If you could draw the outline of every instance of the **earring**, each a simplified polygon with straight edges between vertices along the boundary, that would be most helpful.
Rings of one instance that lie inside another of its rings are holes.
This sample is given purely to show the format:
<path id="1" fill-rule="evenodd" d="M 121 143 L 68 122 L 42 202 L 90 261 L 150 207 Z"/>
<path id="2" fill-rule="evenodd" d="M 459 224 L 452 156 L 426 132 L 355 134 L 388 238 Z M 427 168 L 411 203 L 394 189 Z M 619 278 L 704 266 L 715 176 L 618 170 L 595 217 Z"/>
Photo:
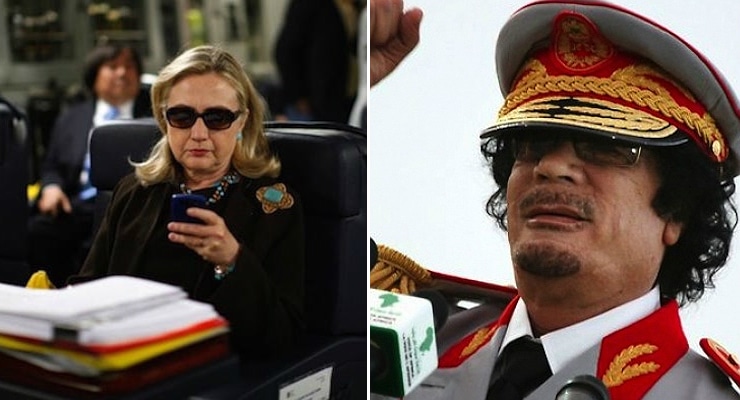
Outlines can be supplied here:
<path id="1" fill-rule="evenodd" d="M 238 141 L 242 140 L 243 137 L 241 132 L 237 134 L 236 139 Z"/>

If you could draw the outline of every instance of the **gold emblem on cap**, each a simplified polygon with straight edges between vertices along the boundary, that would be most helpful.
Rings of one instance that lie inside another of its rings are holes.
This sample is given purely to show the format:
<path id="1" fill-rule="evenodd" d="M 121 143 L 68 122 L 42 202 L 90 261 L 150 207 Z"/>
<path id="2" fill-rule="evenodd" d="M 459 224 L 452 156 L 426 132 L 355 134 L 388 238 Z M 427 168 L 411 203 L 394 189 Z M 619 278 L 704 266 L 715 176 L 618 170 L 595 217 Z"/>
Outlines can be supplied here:
<path id="1" fill-rule="evenodd" d="M 610 43 L 605 40 L 600 35 L 594 26 L 578 15 L 567 15 L 560 20 L 556 30 L 555 52 L 559 60 L 566 66 L 574 70 L 585 70 L 593 67 L 609 58 L 613 53 L 613 49 Z"/>
<path id="2" fill-rule="evenodd" d="M 263 211 L 267 214 L 270 214 L 279 209 L 288 209 L 293 206 L 294 200 L 291 194 L 287 192 L 286 186 L 282 183 L 277 183 L 271 186 L 266 186 L 259 188 L 256 192 L 257 199 L 261 202 Z"/>

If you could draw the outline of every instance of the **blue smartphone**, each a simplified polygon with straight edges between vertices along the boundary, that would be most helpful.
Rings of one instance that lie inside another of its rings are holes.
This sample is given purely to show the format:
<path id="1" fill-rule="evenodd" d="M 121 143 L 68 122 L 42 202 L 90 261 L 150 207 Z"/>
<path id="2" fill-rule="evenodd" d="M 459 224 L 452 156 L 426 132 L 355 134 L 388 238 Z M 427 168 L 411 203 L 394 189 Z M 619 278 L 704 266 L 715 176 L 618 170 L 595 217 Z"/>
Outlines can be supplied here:
<path id="1" fill-rule="evenodd" d="M 192 217 L 187 215 L 186 210 L 191 207 L 207 208 L 207 200 L 204 196 L 196 194 L 188 194 L 180 193 L 178 194 L 173 194 L 171 198 L 171 221 L 178 222 L 198 223 L 203 224 L 202 220 Z"/>

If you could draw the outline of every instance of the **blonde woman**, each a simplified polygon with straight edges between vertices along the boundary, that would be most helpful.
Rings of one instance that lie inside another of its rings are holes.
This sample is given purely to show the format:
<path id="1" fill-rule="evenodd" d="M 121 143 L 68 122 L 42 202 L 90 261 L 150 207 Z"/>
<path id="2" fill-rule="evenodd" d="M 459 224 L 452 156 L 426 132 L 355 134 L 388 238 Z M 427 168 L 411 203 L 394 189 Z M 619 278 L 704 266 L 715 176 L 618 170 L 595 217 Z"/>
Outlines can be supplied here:
<path id="1" fill-rule="evenodd" d="M 119 182 L 90 253 L 79 274 L 69 281 L 73 282 L 114 274 L 134 275 L 183 287 L 193 299 L 212 303 L 218 312 L 230 321 L 234 346 L 248 357 L 264 357 L 288 348 L 302 326 L 304 254 L 304 234 L 302 210 L 296 194 L 279 181 L 280 163 L 271 152 L 263 128 L 263 107 L 258 94 L 239 63 L 227 52 L 212 46 L 199 46 L 186 51 L 161 70 L 152 88 L 153 113 L 163 135 L 146 160 L 134 164 L 135 172 Z M 171 197 L 176 194 L 203 195 L 205 206 L 185 208 L 187 222 L 171 217 Z"/>

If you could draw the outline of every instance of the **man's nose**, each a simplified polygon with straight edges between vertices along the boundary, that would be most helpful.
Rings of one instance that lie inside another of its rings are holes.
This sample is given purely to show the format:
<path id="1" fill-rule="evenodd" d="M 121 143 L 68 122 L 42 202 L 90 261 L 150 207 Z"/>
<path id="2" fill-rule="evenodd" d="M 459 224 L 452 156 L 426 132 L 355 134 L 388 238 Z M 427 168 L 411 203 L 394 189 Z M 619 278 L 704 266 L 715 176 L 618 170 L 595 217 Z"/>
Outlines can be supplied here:
<path id="1" fill-rule="evenodd" d="M 535 166 L 534 171 L 539 177 L 553 179 L 563 179 L 571 181 L 577 180 L 577 176 L 579 169 L 574 167 L 582 166 L 583 162 L 578 156 L 573 145 L 572 141 L 561 141 L 546 149 L 535 162 Z"/>

